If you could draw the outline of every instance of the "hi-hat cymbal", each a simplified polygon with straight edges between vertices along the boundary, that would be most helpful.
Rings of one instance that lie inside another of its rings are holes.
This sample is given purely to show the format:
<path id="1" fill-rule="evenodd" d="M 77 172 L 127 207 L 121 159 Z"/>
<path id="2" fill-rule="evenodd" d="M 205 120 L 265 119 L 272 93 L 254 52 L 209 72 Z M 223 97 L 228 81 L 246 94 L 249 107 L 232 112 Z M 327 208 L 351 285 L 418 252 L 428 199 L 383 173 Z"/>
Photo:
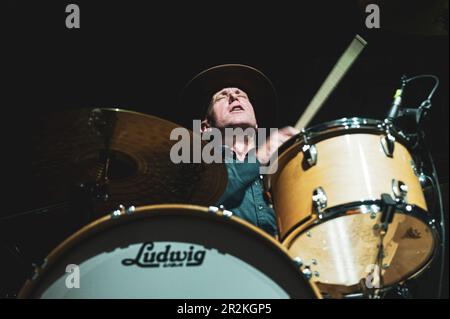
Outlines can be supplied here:
<path id="1" fill-rule="evenodd" d="M 223 164 L 188 163 L 174 164 L 170 158 L 170 150 L 177 141 L 170 140 L 170 132 L 179 126 L 173 123 L 156 117 L 127 110 L 101 108 L 103 109 L 82 109 L 48 114 L 37 119 L 33 139 L 33 161 L 32 166 L 36 207 L 69 200 L 74 187 L 85 185 L 106 184 L 103 194 L 109 195 L 97 201 L 104 204 L 101 209 L 115 207 L 120 204 L 127 205 L 136 205 L 163 203 L 189 203 L 201 205 L 213 205 L 224 191 L 227 181 L 226 169 Z"/>

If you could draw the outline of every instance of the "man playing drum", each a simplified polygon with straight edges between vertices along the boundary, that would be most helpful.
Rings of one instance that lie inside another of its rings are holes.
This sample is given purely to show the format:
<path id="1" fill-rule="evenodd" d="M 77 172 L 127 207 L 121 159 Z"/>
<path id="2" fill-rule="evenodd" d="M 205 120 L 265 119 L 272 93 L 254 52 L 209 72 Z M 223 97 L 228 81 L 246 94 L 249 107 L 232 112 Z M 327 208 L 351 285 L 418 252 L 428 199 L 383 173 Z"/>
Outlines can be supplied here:
<path id="1" fill-rule="evenodd" d="M 267 129 L 276 123 L 276 108 L 277 100 L 275 91 L 271 82 L 263 73 L 249 66 L 233 64 L 215 66 L 200 73 L 188 83 L 183 93 L 183 106 L 195 109 L 202 108 L 197 113 L 197 118 L 202 117 L 201 130 L 203 134 L 216 127 L 226 137 L 225 128 L 258 129 L 258 123 Z M 223 152 L 228 175 L 228 183 L 225 191 L 216 205 L 223 205 L 227 210 L 231 210 L 233 214 L 255 225 L 273 236 L 277 235 L 276 221 L 273 209 L 265 201 L 260 167 L 269 163 L 270 158 L 280 145 L 299 132 L 292 127 L 285 127 L 272 133 L 262 145 L 257 145 L 257 133 L 253 135 L 247 135 L 243 138 L 223 139 L 222 144 L 227 151 Z"/>

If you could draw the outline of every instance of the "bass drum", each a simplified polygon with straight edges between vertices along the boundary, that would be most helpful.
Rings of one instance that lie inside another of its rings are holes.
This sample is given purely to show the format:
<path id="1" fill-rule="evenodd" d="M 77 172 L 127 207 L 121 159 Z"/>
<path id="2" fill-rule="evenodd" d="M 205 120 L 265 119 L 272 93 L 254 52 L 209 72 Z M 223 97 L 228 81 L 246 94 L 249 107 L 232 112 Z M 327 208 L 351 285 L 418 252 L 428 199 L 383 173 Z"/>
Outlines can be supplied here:
<path id="1" fill-rule="evenodd" d="M 99 219 L 80 230 L 57 247 L 48 257 L 42 266 L 36 270 L 35 276 L 26 282 L 19 294 L 19 298 L 235 298 L 320 298 L 317 288 L 304 277 L 298 267 L 279 243 L 252 225 L 233 216 L 228 212 L 212 207 L 208 208 L 190 205 L 157 205 L 153 206 L 122 208 Z"/>

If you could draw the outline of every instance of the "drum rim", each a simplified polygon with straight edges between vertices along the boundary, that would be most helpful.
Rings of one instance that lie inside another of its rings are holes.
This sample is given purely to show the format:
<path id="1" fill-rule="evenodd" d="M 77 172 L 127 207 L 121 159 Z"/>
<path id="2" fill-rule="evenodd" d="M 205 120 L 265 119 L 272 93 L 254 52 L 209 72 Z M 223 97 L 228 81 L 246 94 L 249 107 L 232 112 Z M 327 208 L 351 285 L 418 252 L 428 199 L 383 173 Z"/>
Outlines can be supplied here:
<path id="1" fill-rule="evenodd" d="M 287 149 L 294 143 L 298 141 L 305 144 L 305 138 L 310 143 L 316 143 L 322 140 L 330 137 L 337 136 L 353 131 L 357 132 L 376 133 L 384 133 L 388 132 L 394 136 L 397 141 L 407 146 L 408 143 L 405 137 L 400 134 L 394 126 L 383 121 L 376 119 L 356 117 L 348 118 L 343 118 L 318 124 L 304 130 L 285 142 L 279 149 L 279 155 Z"/>
<path id="2" fill-rule="evenodd" d="M 401 136 L 394 126 L 377 119 L 363 118 L 359 117 L 345 118 L 346 117 L 339 119 L 318 124 L 309 128 L 303 130 L 299 133 L 293 136 L 285 142 L 278 148 L 277 152 L 272 155 L 269 162 L 272 167 L 275 162 L 279 165 L 279 159 L 292 148 L 297 142 L 299 145 L 310 144 L 314 144 L 326 139 L 346 134 L 353 134 L 362 133 L 379 135 L 383 133 L 388 133 L 395 137 L 395 141 L 403 145 L 409 150 L 408 143 L 405 137 Z M 270 190 L 273 177 L 277 175 L 279 169 L 275 172 L 265 175 L 264 180 L 264 186 L 266 190 Z"/>
<path id="3" fill-rule="evenodd" d="M 341 299 L 367 299 L 367 297 L 365 297 L 363 292 L 357 291 L 358 292 L 353 292 L 345 294 L 346 293 L 341 294 Z M 390 292 L 396 287 L 394 286 L 398 286 L 401 283 L 397 283 L 397 284 L 387 287 L 380 288 L 379 291 L 381 294 L 385 294 Z M 333 297 L 328 293 L 322 292 L 323 298 L 326 299 L 333 299 Z"/>
<path id="4" fill-rule="evenodd" d="M 316 214 L 313 220 L 309 219 L 300 222 L 293 226 L 280 241 L 282 245 L 289 249 L 295 239 L 299 237 L 316 226 L 331 220 L 349 215 L 345 213 L 350 210 L 361 210 L 362 206 L 368 210 L 365 213 L 359 212 L 355 214 L 367 214 L 373 212 L 372 204 L 380 206 L 382 200 L 367 200 L 365 201 L 358 201 L 337 206 L 326 209 L 323 213 L 323 218 L 319 219 Z M 401 283 L 414 279 L 422 275 L 435 259 L 440 249 L 440 237 L 438 229 L 434 219 L 429 214 L 429 213 L 420 207 L 415 205 L 404 203 L 400 203 L 397 208 L 404 215 L 413 217 L 418 219 L 428 226 L 433 240 L 433 246 L 430 252 L 430 256 L 424 264 L 420 268 L 415 271 L 408 273 L 398 281 L 389 285 L 385 285 L 383 288 L 390 289 Z M 411 208 L 411 212 L 406 209 L 407 205 Z M 353 291 L 352 293 L 357 293 L 360 291 Z M 323 296 L 325 292 L 321 292 Z"/>
<path id="5" fill-rule="evenodd" d="M 254 225 L 238 217 L 224 215 L 222 210 L 212 211 L 213 206 L 203 206 L 187 204 L 160 204 L 156 205 L 146 205 L 137 207 L 130 212 L 126 212 L 119 213 L 115 211 L 100 218 L 86 225 L 71 235 L 59 244 L 47 255 L 42 264 L 35 267 L 32 275 L 28 278 L 22 286 L 18 294 L 18 299 L 25 299 L 30 297 L 37 286 L 48 274 L 59 261 L 68 253 L 74 249 L 74 247 L 105 230 L 111 229 L 125 223 L 129 223 L 146 217 L 150 214 L 155 215 L 161 215 L 168 212 L 162 212 L 166 210 L 173 212 L 180 212 L 184 210 L 183 214 L 205 214 L 206 218 L 211 218 L 220 217 L 233 220 L 237 226 L 244 227 L 258 234 L 261 240 L 269 244 L 273 248 L 277 247 L 280 255 L 284 255 L 286 260 L 289 259 L 295 267 L 295 264 L 287 249 L 279 242 Z M 322 299 L 322 295 L 314 282 L 304 279 L 310 286 L 312 292 L 317 299 Z M 299 269 L 299 276 L 301 274 Z"/>
<path id="6" fill-rule="evenodd" d="M 382 120 L 370 118 L 354 117 L 349 118 L 346 117 L 342 118 L 317 124 L 309 128 L 305 129 L 305 132 L 323 133 L 325 131 L 336 129 L 342 130 L 353 129 L 360 128 L 358 127 L 365 128 L 372 128 L 376 127 L 382 130 L 384 129 L 384 123 Z"/>

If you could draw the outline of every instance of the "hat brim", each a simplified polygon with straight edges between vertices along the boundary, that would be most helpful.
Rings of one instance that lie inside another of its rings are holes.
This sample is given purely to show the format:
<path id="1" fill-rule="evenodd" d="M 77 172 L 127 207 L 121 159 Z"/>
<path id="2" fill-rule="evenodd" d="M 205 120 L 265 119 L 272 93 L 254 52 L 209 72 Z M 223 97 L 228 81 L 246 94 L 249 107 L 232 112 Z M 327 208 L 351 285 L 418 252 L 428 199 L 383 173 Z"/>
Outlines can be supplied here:
<path id="1" fill-rule="evenodd" d="M 274 86 L 267 76 L 260 71 L 250 66 L 239 64 L 225 64 L 210 68 L 198 74 L 187 84 L 182 92 L 181 99 L 182 107 L 189 107 L 192 111 L 193 119 L 203 119 L 205 115 L 213 94 L 226 87 L 236 87 L 241 89 L 247 93 L 254 109 L 259 127 L 275 127 L 277 123 L 277 95 Z"/>

